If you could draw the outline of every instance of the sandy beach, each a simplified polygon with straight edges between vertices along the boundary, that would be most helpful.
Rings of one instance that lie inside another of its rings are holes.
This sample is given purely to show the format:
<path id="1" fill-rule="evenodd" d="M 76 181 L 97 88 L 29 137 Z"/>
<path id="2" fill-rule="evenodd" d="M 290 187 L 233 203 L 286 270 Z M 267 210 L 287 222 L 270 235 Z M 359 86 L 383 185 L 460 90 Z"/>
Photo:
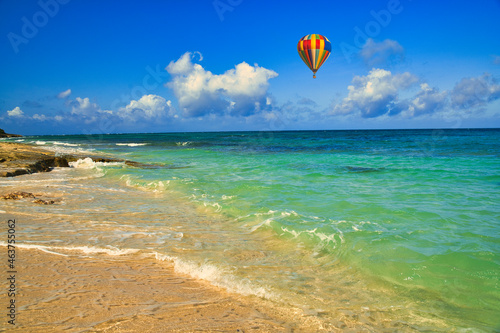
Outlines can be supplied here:
<path id="1" fill-rule="evenodd" d="M 22 237 L 23 228 L 31 214 L 24 215 L 22 204 L 42 209 L 42 213 L 49 214 L 52 206 L 70 198 L 51 198 L 56 200 L 48 200 L 44 194 L 25 192 L 33 189 L 26 185 L 26 179 L 34 175 L 24 175 L 22 185 L 1 189 L 0 212 L 5 223 L 10 219 L 16 219 L 16 232 L 19 240 L 15 243 L 15 273 L 7 273 L 7 244 L 3 242 L 2 259 L 4 266 L 4 278 L 14 276 L 14 296 L 3 292 L 0 302 L 5 309 L 11 300 L 15 300 L 15 317 L 4 316 L 0 324 L 2 331 L 17 332 L 170 332 L 266 332 L 319 331 L 321 325 L 314 316 L 309 317 L 299 310 L 291 311 L 288 307 L 254 296 L 244 296 L 232 293 L 203 281 L 175 272 L 172 262 L 155 260 L 150 254 L 123 255 L 107 260 L 105 253 L 97 255 L 60 248 L 56 252 L 43 248 L 23 244 Z M 3 168 L 21 167 L 54 157 L 52 152 L 31 146 L 1 143 Z M 12 215 L 9 208 L 21 210 Z M 5 239 L 8 233 L 5 228 Z"/>
<path id="2" fill-rule="evenodd" d="M 310 327 L 293 319 L 291 314 L 284 309 L 259 299 L 231 294 L 204 282 L 175 273 L 171 265 L 160 265 L 151 258 L 134 259 L 125 257 L 111 263 L 75 254 L 58 255 L 44 252 L 39 250 L 18 248 L 17 253 L 18 258 L 17 290 L 16 301 L 18 307 L 14 325 L 8 325 L 4 319 L 1 326 L 9 332 L 135 332 L 139 331 L 152 332 L 192 332 L 196 331 L 219 332 L 269 332 L 316 331 L 315 325 Z M 6 304 L 7 300 L 3 297 L 2 303 Z"/>

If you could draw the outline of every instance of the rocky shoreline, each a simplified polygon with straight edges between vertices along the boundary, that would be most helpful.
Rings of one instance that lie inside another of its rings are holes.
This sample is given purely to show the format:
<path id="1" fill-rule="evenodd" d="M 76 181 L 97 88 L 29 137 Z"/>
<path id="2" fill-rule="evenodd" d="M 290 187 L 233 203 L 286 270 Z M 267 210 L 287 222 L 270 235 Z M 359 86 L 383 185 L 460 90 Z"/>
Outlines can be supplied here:
<path id="1" fill-rule="evenodd" d="M 22 135 L 14 134 L 10 134 L 6 133 L 3 129 L 0 129 L 0 138 L 4 138 L 17 137 L 22 137 Z"/>
<path id="2" fill-rule="evenodd" d="M 26 174 L 30 174 L 40 172 L 49 172 L 55 167 L 70 167 L 69 162 L 73 162 L 84 158 L 89 157 L 95 162 L 129 162 L 132 166 L 135 162 L 97 156 L 75 155 L 69 155 L 57 156 L 55 152 L 44 149 L 34 146 L 23 144 L 7 142 L 0 142 L 0 177 L 13 177 Z"/>
<path id="3" fill-rule="evenodd" d="M 26 174 L 30 174 L 40 172 L 48 172 L 57 167 L 70 167 L 69 163 L 77 161 L 80 159 L 91 158 L 93 162 L 120 162 L 126 165 L 139 168 L 148 169 L 166 168 L 170 169 L 185 168 L 186 166 L 163 165 L 142 163 L 134 161 L 127 160 L 88 154 L 67 154 L 59 156 L 55 152 L 38 147 L 26 144 L 9 142 L 0 142 L 0 177 L 13 177 Z"/>

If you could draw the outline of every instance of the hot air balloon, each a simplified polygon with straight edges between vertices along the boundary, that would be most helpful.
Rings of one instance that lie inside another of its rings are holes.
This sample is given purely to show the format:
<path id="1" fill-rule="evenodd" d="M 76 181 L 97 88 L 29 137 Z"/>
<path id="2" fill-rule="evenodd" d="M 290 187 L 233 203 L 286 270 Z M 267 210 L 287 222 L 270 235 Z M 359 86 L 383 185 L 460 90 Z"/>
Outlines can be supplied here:
<path id="1" fill-rule="evenodd" d="M 305 63 L 313 72 L 313 78 L 316 78 L 316 72 L 326 60 L 329 56 L 331 52 L 331 44 L 329 40 L 324 36 L 317 34 L 309 34 L 300 39 L 297 46 L 299 55 Z"/>

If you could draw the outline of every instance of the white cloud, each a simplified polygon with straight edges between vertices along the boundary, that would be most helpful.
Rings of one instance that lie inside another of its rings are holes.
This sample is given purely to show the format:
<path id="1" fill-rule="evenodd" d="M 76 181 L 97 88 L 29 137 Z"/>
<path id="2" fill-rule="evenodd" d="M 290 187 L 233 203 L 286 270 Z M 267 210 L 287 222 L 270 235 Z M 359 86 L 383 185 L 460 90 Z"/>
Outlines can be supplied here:
<path id="1" fill-rule="evenodd" d="M 43 121 L 50 119 L 43 114 L 39 115 L 40 114 L 35 114 L 31 117 L 36 120 Z"/>
<path id="2" fill-rule="evenodd" d="M 68 89 L 64 91 L 59 93 L 56 98 L 63 99 L 67 97 L 71 94 L 71 89 Z"/>
<path id="3" fill-rule="evenodd" d="M 78 97 L 68 105 L 72 106 L 71 107 L 71 115 L 74 120 L 79 120 L 83 121 L 87 124 L 92 123 L 96 121 L 113 115 L 113 112 L 108 110 L 102 110 L 100 106 L 95 103 L 90 102 L 89 98 L 82 98 Z"/>
<path id="4" fill-rule="evenodd" d="M 16 107 L 12 110 L 7 111 L 8 116 L 11 117 L 23 117 L 24 113 L 19 107 Z"/>
<path id="5" fill-rule="evenodd" d="M 500 65 L 500 56 L 496 55 L 491 56 L 493 57 L 493 63 L 497 65 Z"/>
<path id="6" fill-rule="evenodd" d="M 180 75 L 187 74 L 193 70 L 193 64 L 191 61 L 193 54 L 189 52 L 187 52 L 181 56 L 177 61 L 171 61 L 167 67 L 166 68 L 167 72 L 171 74 L 172 75 Z M 201 53 L 197 52 L 200 56 L 200 62 L 202 59 Z"/>
<path id="7" fill-rule="evenodd" d="M 138 101 L 133 100 L 125 107 L 119 110 L 118 116 L 131 120 L 146 119 L 155 119 L 162 118 L 169 115 L 172 115 L 173 111 L 172 104 L 170 100 L 166 100 L 160 96 L 150 94 L 142 96 Z"/>
<path id="8" fill-rule="evenodd" d="M 464 78 L 459 82 L 455 86 L 451 92 L 451 101 L 453 107 L 461 109 L 468 109 L 482 106 L 489 102 L 493 101 L 500 98 L 500 86 L 497 81 L 492 78 L 490 74 L 486 73 L 478 78 Z"/>
<path id="9" fill-rule="evenodd" d="M 133 122 L 142 120 L 141 126 L 160 124 L 159 120 L 169 117 L 176 117 L 174 108 L 171 101 L 166 100 L 160 96 L 150 94 L 142 96 L 139 100 L 131 100 L 126 106 L 114 111 L 106 110 L 102 109 L 97 103 L 93 102 L 87 97 L 83 98 L 77 97 L 66 104 L 70 109 L 70 111 L 53 117 L 40 114 L 33 115 L 30 119 L 42 121 L 68 122 L 72 123 L 91 124 L 105 128 L 104 130 L 109 131 L 109 128 L 114 128 L 118 126 L 140 125 Z"/>
<path id="10" fill-rule="evenodd" d="M 363 118 L 368 118 L 377 117 L 382 115 L 388 113 L 397 101 L 398 97 L 399 91 L 409 87 L 418 81 L 418 78 L 408 72 L 394 75 L 389 71 L 381 69 L 372 69 L 367 76 L 355 76 L 352 81 L 352 85 L 348 86 L 349 93 L 347 97 L 343 99 L 341 103 L 334 106 L 332 113 L 335 115 L 345 115 L 359 112 Z"/>
<path id="11" fill-rule="evenodd" d="M 396 104 L 391 110 L 389 114 L 390 116 L 400 113 L 407 117 L 416 117 L 428 114 L 432 114 L 443 110 L 448 104 L 448 91 L 439 92 L 439 89 L 430 87 L 427 83 L 422 83 L 420 86 L 420 91 L 412 98 Z"/>
<path id="12" fill-rule="evenodd" d="M 437 87 L 432 87 L 427 83 L 420 83 L 420 90 L 406 99 L 400 100 L 399 95 L 401 91 L 408 88 L 418 81 L 417 77 L 407 72 L 394 75 L 389 71 L 381 69 L 372 69 L 367 76 L 355 76 L 352 81 L 352 85 L 348 86 L 349 94 L 339 103 L 333 105 L 331 115 L 360 115 L 364 118 L 372 118 L 384 115 L 392 116 L 399 115 L 405 118 L 413 118 L 428 115 L 444 118 L 465 116 L 464 111 L 478 115 L 487 104 L 500 99 L 500 84 L 489 73 L 475 78 L 462 78 L 451 91 L 440 91 Z"/>
<path id="13" fill-rule="evenodd" d="M 377 43 L 371 38 L 369 38 L 359 53 L 367 65 L 371 66 L 378 65 L 385 63 L 389 60 L 394 56 L 398 56 L 401 60 L 404 56 L 404 49 L 398 42 L 393 40 L 387 39 L 382 42 Z"/>
<path id="14" fill-rule="evenodd" d="M 227 70 L 224 74 L 216 75 L 206 70 L 200 65 L 192 62 L 192 54 L 188 51 L 176 61 L 172 61 L 166 68 L 173 80 L 166 85 L 172 89 L 185 115 L 191 117 L 202 116 L 211 113 L 227 113 L 246 116 L 255 113 L 268 105 L 267 92 L 269 85 L 268 80 L 277 76 L 276 72 L 256 65 L 252 66 L 244 62 L 236 65 L 234 69 Z"/>
<path id="15" fill-rule="evenodd" d="M 100 112 L 100 107 L 95 103 L 91 103 L 88 97 L 84 98 L 76 97 L 75 102 L 74 100 L 71 104 L 72 107 L 71 114 L 76 115 L 91 115 Z"/>

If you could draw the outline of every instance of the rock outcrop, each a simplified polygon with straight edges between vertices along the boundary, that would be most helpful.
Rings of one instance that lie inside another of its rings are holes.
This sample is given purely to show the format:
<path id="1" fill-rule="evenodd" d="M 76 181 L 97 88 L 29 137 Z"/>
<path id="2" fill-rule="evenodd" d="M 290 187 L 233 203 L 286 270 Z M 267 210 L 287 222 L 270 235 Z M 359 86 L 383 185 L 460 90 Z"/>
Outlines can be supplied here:
<path id="1" fill-rule="evenodd" d="M 145 169 L 152 169 L 165 168 L 170 169 L 185 168 L 185 166 L 150 164 L 127 160 L 90 155 L 78 154 L 71 154 L 59 156 L 54 152 L 35 146 L 9 142 L 0 142 L 0 177 L 12 177 L 27 174 L 50 171 L 56 167 L 70 167 L 69 162 L 72 162 L 89 157 L 95 162 L 121 162 L 128 166 Z"/>
<path id="2" fill-rule="evenodd" d="M 0 177 L 12 177 L 20 175 L 41 172 L 46 172 L 50 171 L 55 167 L 70 167 L 69 162 L 75 161 L 89 156 L 70 155 L 60 156 L 56 156 L 56 153 L 39 147 L 22 144 L 6 142 L 0 142 Z M 124 161 L 110 158 L 96 157 L 90 156 L 94 161 L 111 162 Z"/>
<path id="3" fill-rule="evenodd" d="M 12 134 L 4 133 L 6 132 L 2 129 L 0 129 L 0 138 L 11 137 L 22 137 L 22 135 Z"/>
<path id="4" fill-rule="evenodd" d="M 10 177 L 39 172 L 46 172 L 51 170 L 55 167 L 70 167 L 67 158 L 63 156 L 56 156 L 54 152 L 44 150 L 26 145 L 14 143 L 2 142 L 0 145 L 0 177 Z"/>
<path id="5" fill-rule="evenodd" d="M 41 199 L 36 197 L 33 193 L 20 191 L 16 191 L 2 196 L 0 196 L 0 199 L 5 200 L 18 200 L 26 198 L 29 198 L 36 199 L 31 202 L 38 204 L 49 205 L 54 204 L 57 202 L 54 200 L 47 200 Z"/>

